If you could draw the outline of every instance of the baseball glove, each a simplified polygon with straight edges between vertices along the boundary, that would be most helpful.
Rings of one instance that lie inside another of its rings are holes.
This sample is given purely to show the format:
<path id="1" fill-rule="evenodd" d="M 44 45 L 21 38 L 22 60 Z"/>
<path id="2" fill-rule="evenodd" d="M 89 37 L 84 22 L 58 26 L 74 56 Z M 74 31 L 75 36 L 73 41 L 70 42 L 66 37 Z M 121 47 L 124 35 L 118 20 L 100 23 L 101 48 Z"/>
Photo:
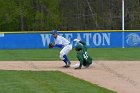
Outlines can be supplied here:
<path id="1" fill-rule="evenodd" d="M 49 43 L 49 48 L 53 48 L 54 47 L 54 43 Z"/>

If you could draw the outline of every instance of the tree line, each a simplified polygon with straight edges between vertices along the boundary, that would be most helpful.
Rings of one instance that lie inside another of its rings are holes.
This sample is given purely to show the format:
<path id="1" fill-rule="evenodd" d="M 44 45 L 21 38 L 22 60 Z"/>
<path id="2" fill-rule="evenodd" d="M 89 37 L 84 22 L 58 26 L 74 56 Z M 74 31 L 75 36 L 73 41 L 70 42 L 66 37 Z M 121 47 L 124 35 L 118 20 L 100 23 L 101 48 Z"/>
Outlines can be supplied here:
<path id="1" fill-rule="evenodd" d="M 73 30 L 104 29 L 121 29 L 121 0 L 0 0 L 0 31 L 35 31 L 50 30 L 54 29 L 63 30 Z M 125 29 L 140 29 L 140 0 L 126 0 L 125 3 Z"/>

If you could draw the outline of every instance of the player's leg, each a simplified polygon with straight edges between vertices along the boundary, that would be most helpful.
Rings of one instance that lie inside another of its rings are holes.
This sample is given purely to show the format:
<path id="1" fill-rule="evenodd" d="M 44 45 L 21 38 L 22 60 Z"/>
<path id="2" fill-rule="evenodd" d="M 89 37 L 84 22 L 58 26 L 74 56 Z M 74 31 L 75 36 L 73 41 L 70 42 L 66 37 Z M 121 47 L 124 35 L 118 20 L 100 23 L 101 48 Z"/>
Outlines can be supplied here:
<path id="1" fill-rule="evenodd" d="M 72 51 L 72 46 L 70 45 L 68 45 L 64 47 L 60 52 L 60 59 L 64 61 L 66 65 L 65 67 L 69 67 L 71 63 L 70 62 L 67 56 L 67 55 L 70 51 L 71 49 Z"/>
<path id="2" fill-rule="evenodd" d="M 93 60 L 89 55 L 88 64 L 92 64 Z"/>
<path id="3" fill-rule="evenodd" d="M 87 64 L 86 60 L 83 61 L 83 66 L 87 66 L 88 62 Z"/>
<path id="4" fill-rule="evenodd" d="M 70 61 L 67 56 L 68 54 L 72 49 L 72 45 L 68 45 L 66 46 L 65 46 L 63 51 L 65 54 L 63 57 L 66 59 L 69 64 L 70 64 Z"/>
<path id="5" fill-rule="evenodd" d="M 87 62 L 86 60 L 86 65 L 85 66 L 86 68 L 90 66 L 92 63 L 92 59 L 89 55 Z"/>
<path id="6" fill-rule="evenodd" d="M 72 49 L 72 45 L 67 45 L 66 47 L 65 45 L 63 52 L 66 54 L 64 55 L 63 56 L 65 60 L 66 60 L 68 65 L 70 66 L 71 63 L 67 56 L 68 54 Z"/>
<path id="7" fill-rule="evenodd" d="M 80 63 L 78 67 L 74 68 L 77 69 L 81 69 L 83 67 L 81 66 L 85 64 L 83 64 L 84 62 L 84 58 L 82 53 L 77 53 L 77 55 L 76 56 Z"/>

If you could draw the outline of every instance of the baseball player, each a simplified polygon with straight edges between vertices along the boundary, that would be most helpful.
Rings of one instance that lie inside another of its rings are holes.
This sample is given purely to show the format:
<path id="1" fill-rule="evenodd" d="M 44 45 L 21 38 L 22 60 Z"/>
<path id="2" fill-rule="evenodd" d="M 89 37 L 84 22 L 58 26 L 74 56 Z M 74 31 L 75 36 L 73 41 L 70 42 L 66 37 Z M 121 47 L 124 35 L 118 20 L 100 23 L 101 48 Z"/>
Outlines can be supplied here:
<path id="1" fill-rule="evenodd" d="M 70 61 L 67 56 L 68 53 L 72 50 L 72 46 L 70 42 L 71 41 L 69 41 L 65 38 L 59 35 L 57 31 L 58 30 L 52 30 L 52 35 L 55 39 L 55 42 L 54 43 L 50 43 L 49 45 L 50 49 L 52 47 L 58 47 L 63 49 L 60 51 L 60 59 L 64 61 L 65 65 L 66 66 L 62 66 L 66 68 L 70 67 L 71 62 Z"/>
<path id="2" fill-rule="evenodd" d="M 81 69 L 82 67 L 82 65 L 86 67 L 86 68 L 90 66 L 92 63 L 92 58 L 88 55 L 87 51 L 87 47 L 85 43 L 77 39 L 75 39 L 73 40 L 77 42 L 77 46 L 76 44 L 75 49 L 77 52 L 77 57 L 80 62 L 80 63 L 79 67 L 74 68 L 76 69 Z"/>

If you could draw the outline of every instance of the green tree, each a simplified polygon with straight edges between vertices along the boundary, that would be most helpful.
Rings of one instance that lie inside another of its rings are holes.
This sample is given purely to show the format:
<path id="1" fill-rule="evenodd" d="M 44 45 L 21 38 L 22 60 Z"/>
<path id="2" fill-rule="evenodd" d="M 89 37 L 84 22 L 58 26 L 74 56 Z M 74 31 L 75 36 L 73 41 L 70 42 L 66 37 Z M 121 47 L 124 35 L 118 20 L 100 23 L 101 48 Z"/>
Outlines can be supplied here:
<path id="1" fill-rule="evenodd" d="M 19 24 L 18 19 L 17 21 L 18 14 L 19 13 L 15 12 L 17 8 L 16 5 L 16 3 L 12 0 L 0 0 L 0 30 L 5 31 L 19 30 L 18 29 L 18 27 L 17 27 Z"/>

